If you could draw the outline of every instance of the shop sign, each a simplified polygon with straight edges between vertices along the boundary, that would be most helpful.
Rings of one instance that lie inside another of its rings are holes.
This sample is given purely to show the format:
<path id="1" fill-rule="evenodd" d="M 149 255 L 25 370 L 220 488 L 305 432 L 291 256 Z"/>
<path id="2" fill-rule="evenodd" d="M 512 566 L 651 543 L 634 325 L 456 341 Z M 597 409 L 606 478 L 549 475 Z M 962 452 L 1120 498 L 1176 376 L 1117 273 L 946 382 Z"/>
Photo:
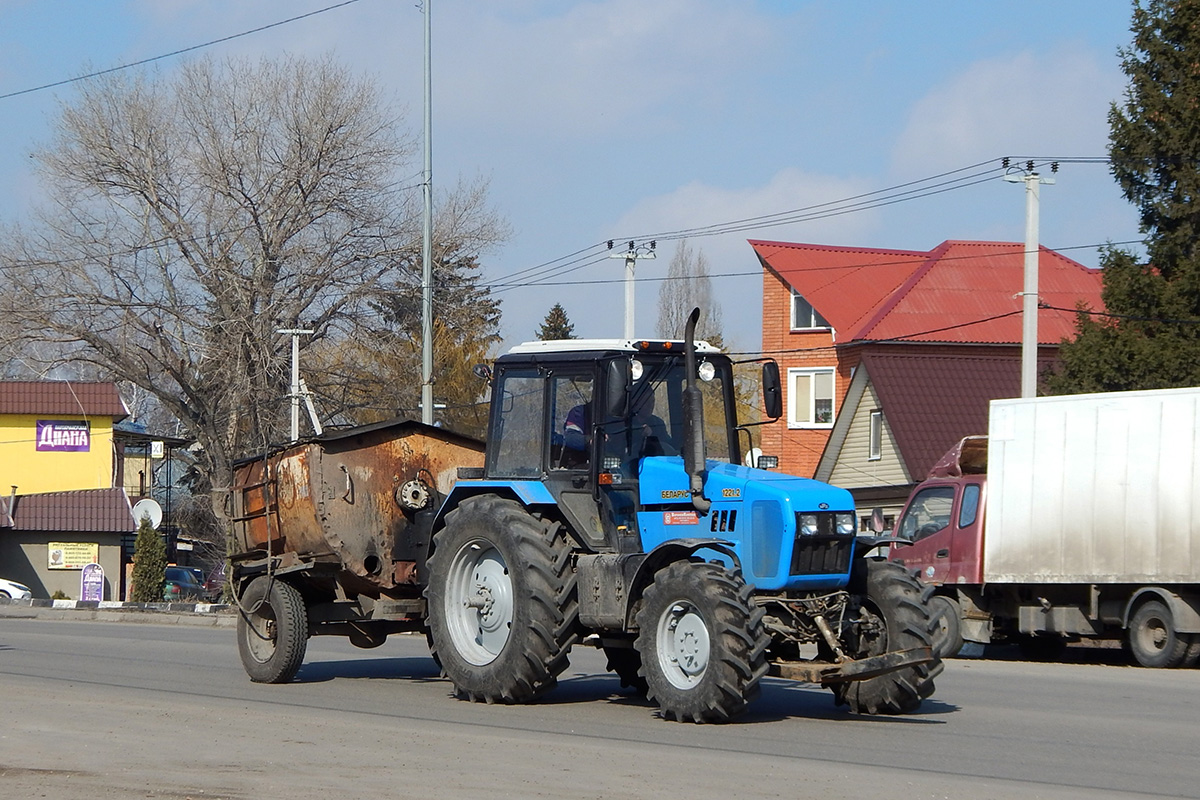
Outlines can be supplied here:
<path id="1" fill-rule="evenodd" d="M 81 569 L 90 564 L 98 562 L 99 548 L 99 543 L 73 542 L 49 542 L 48 547 L 48 569 Z"/>
<path id="2" fill-rule="evenodd" d="M 36 420 L 36 451 L 41 452 L 90 452 L 90 423 L 85 420 Z"/>

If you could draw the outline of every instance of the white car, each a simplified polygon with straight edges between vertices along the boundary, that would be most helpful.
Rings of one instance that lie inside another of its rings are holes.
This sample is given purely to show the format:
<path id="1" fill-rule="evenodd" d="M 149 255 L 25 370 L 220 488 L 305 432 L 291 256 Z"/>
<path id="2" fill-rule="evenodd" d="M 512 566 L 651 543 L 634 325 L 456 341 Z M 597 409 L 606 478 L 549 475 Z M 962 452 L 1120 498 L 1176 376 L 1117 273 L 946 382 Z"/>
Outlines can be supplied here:
<path id="1" fill-rule="evenodd" d="M 31 590 L 25 585 L 12 581 L 0 578 L 0 597 L 7 597 L 13 599 L 28 599 L 32 597 Z"/>

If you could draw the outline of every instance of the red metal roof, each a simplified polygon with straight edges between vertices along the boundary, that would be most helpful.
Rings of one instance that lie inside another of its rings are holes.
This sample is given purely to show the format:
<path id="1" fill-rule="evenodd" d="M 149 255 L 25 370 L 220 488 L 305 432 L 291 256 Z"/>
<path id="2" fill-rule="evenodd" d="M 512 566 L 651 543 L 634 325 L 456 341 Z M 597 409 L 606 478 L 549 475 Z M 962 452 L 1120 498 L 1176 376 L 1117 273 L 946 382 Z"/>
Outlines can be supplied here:
<path id="1" fill-rule="evenodd" d="M 973 356 L 960 353 L 941 355 L 928 352 L 863 353 L 862 362 L 881 405 L 901 457 L 914 480 L 924 480 L 929 470 L 948 449 L 965 436 L 987 433 L 989 404 L 992 399 L 1017 397 L 1020 392 L 1020 351 L 1014 347 L 1003 353 L 982 353 Z M 1039 359 L 1039 371 L 1051 365 L 1053 358 Z"/>
<path id="2" fill-rule="evenodd" d="M 1022 340 L 1021 298 L 1024 276 L 1024 245 L 1019 243 L 948 241 L 928 252 L 835 247 L 751 240 L 751 244 L 763 264 L 808 301 L 835 328 L 835 342 L 900 340 L 909 341 L 1001 344 L 1018 343 Z M 1065 310 L 1039 309 L 1038 338 L 1042 344 L 1055 344 L 1074 335 L 1074 310 L 1079 301 L 1093 309 L 1102 309 L 1101 273 L 1043 247 L 1038 254 L 1040 304 Z"/>
<path id="3" fill-rule="evenodd" d="M 112 382 L 42 381 L 0 381 L 0 414 L 51 414 L 111 417 L 118 420 L 127 417 L 129 412 Z"/>
<path id="4" fill-rule="evenodd" d="M 123 489 L 114 488 L 17 495 L 13 515 L 13 530 L 52 532 L 124 533 L 133 531 L 137 528 L 128 498 Z M 9 497 L 5 496 L 4 501 L 7 506 Z"/>

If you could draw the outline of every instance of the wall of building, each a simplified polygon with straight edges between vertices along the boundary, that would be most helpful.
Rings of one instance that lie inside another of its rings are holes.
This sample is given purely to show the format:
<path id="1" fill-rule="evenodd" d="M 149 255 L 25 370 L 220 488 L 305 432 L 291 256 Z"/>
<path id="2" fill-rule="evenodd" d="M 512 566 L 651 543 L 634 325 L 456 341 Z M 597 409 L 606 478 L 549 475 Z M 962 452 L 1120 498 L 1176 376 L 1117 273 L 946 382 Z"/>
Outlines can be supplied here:
<path id="1" fill-rule="evenodd" d="M 763 454 L 779 456 L 779 472 L 807 477 L 814 475 L 831 433 L 830 427 L 804 428 L 790 428 L 787 419 L 789 397 L 788 370 L 796 368 L 835 367 L 834 406 L 835 419 L 841 408 L 858 360 L 857 355 L 839 356 L 833 345 L 835 336 L 831 330 L 791 330 L 792 293 L 789 286 L 769 270 L 763 270 L 763 331 L 762 338 L 764 355 L 775 358 L 779 365 L 784 384 L 784 418 L 764 428 L 762 435 Z"/>
<path id="2" fill-rule="evenodd" d="M 113 423 L 111 417 L 89 417 L 56 414 L 52 415 L 0 415 L 0 493 L 7 495 L 15 484 L 22 495 L 55 491 L 109 488 L 113 486 Z M 91 424 L 87 451 L 38 451 L 37 421 L 49 419 L 79 421 L 87 419 Z"/>
<path id="3" fill-rule="evenodd" d="M 35 598 L 50 598 L 57 589 L 75 601 L 80 599 L 81 569 L 50 569 L 50 542 L 73 542 L 94 543 L 98 545 L 98 562 L 105 572 L 104 600 L 122 600 L 124 577 L 121 556 L 121 535 L 117 533 L 78 533 L 13 531 L 5 528 L 0 534 L 0 576 L 28 585 Z"/>

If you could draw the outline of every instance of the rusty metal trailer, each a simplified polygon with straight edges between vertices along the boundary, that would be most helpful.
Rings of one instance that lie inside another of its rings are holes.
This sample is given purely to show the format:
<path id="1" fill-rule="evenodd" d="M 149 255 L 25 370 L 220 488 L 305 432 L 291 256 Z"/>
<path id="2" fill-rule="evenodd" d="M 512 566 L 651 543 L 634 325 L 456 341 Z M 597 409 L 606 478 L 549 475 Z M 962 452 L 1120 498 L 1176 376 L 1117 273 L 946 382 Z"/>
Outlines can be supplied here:
<path id="1" fill-rule="evenodd" d="M 289 679 L 301 664 L 308 635 L 346 635 L 357 647 L 378 647 L 390 633 L 422 630 L 425 606 L 421 578 L 435 514 L 461 468 L 483 466 L 483 442 L 411 420 L 394 420 L 330 433 L 268 451 L 235 465 L 229 548 L 233 585 L 242 616 L 239 646 L 253 678 L 271 681 Z M 275 613 L 286 606 L 288 615 Z"/>

